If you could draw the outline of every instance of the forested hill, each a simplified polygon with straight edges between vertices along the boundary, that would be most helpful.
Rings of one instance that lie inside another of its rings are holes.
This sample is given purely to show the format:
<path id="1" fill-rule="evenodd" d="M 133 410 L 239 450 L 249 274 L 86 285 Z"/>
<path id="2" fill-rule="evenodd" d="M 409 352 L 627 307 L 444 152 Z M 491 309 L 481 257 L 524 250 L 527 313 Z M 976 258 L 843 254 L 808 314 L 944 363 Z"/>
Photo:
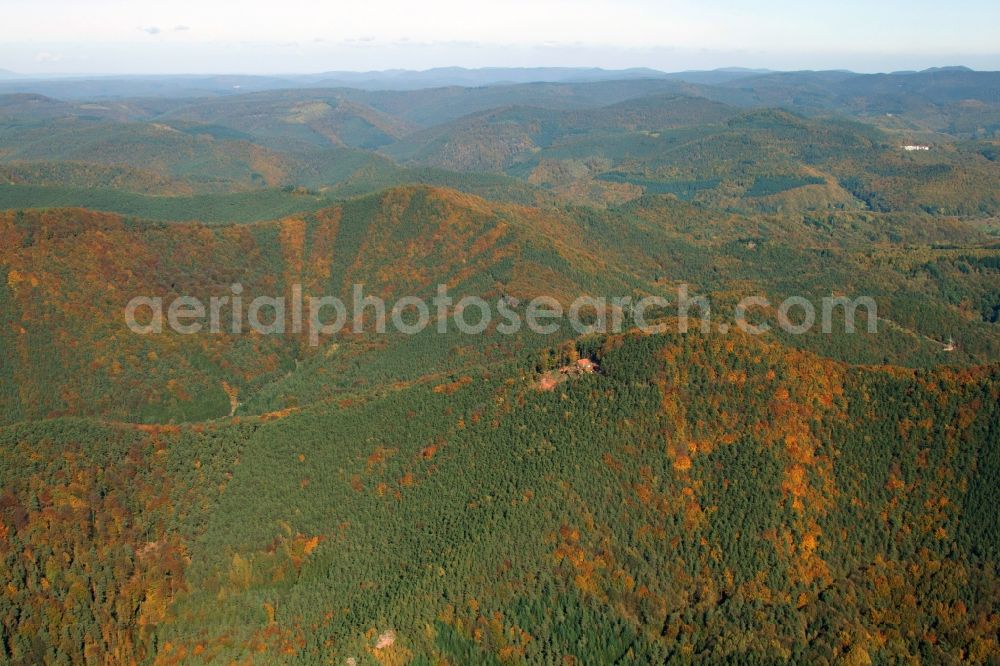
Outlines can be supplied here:
<path id="1" fill-rule="evenodd" d="M 136 335 L 125 326 L 124 307 L 135 296 L 194 296 L 206 303 L 240 283 L 248 303 L 255 296 L 290 296 L 293 284 L 301 284 L 306 296 L 335 295 L 350 303 L 354 284 L 390 303 L 403 296 L 433 297 L 438 284 L 447 284 L 454 295 L 478 295 L 490 301 L 509 295 L 525 303 L 536 296 L 551 296 L 567 306 L 578 296 L 622 297 L 663 296 L 675 303 L 679 284 L 712 298 L 721 318 L 746 288 L 777 303 L 793 294 L 819 300 L 851 284 L 852 294 L 875 297 L 882 326 L 877 334 L 847 334 L 839 321 L 832 332 L 787 337 L 786 342 L 846 361 L 924 366 L 945 363 L 983 363 L 997 358 L 1000 336 L 995 324 L 1000 288 L 994 243 L 973 225 L 950 218 L 850 212 L 793 222 L 783 217 L 720 216 L 670 197 L 652 197 L 608 210 L 537 208 L 493 203 L 451 190 L 421 186 L 392 189 L 278 220 L 240 225 L 164 224 L 77 209 L 27 210 L 0 214 L 0 261 L 6 276 L 0 287 L 4 367 L 0 382 L 3 422 L 68 415 L 96 415 L 149 423 L 198 420 L 229 415 L 232 401 L 273 410 L 332 395 L 355 382 L 401 379 L 477 362 L 475 356 L 454 355 L 456 348 L 512 354 L 523 346 L 553 343 L 495 334 L 492 327 L 481 336 L 381 336 L 369 332 L 307 345 L 306 335 L 236 336 L 223 324 L 221 333 Z M 914 243 L 924 247 L 918 253 L 903 250 Z M 959 348 L 942 351 L 950 338 Z"/>
<path id="2" fill-rule="evenodd" d="M 411 663 L 600 662 L 876 663 L 899 660 L 988 662 L 997 653 L 997 563 L 1000 541 L 992 508 L 997 500 L 1000 367 L 922 371 L 852 367 L 750 338 L 684 336 L 587 338 L 549 358 L 557 364 L 591 357 L 602 369 L 540 390 L 535 362 L 504 362 L 385 391 L 356 391 L 336 402 L 269 416 L 210 424 L 143 428 L 59 419 L 0 429 L 0 471 L 5 479 L 0 550 L 10 577 L 0 604 L 5 659 L 18 662 L 140 659 L 162 664 L 254 658 L 267 663 Z"/>

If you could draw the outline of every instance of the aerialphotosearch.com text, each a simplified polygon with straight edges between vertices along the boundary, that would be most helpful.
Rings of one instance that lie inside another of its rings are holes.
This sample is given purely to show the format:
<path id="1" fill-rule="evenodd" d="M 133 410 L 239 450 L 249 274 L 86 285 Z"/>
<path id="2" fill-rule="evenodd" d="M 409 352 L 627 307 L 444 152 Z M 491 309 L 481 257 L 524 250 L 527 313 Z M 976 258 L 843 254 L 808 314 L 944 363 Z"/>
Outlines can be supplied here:
<path id="1" fill-rule="evenodd" d="M 430 328 L 443 335 L 453 328 L 463 334 L 476 335 L 489 331 L 512 336 L 526 328 L 537 335 L 555 334 L 568 324 L 575 333 L 618 333 L 633 327 L 648 333 L 662 332 L 667 325 L 682 333 L 693 327 L 708 333 L 711 329 L 712 307 L 706 295 L 692 296 L 687 285 L 679 285 L 674 298 L 656 295 L 640 297 L 600 297 L 582 294 L 565 307 L 562 301 L 546 294 L 527 300 L 502 295 L 493 301 L 469 294 L 455 299 L 444 284 L 438 285 L 434 297 L 403 296 L 388 304 L 382 297 L 364 293 L 364 285 L 354 284 L 348 302 L 334 296 L 305 295 L 301 284 L 291 285 L 288 295 L 245 298 L 242 284 L 236 283 L 224 294 L 211 296 L 206 300 L 184 295 L 169 299 L 158 296 L 135 296 L 124 309 L 125 323 L 134 334 L 160 334 L 166 329 L 178 334 L 238 334 L 250 331 L 263 335 L 305 335 L 312 346 L 347 329 L 357 334 L 368 330 L 383 334 L 390 330 L 413 336 Z M 731 315 L 714 329 L 725 333 L 732 325 L 749 334 L 759 335 L 776 327 L 789 334 L 805 334 L 818 326 L 823 333 L 833 332 L 835 315 L 844 333 L 855 333 L 857 315 L 863 311 L 865 328 L 870 333 L 877 332 L 877 305 L 871 297 L 823 296 L 817 304 L 802 296 L 791 296 L 775 304 L 762 295 L 747 296 L 732 306 Z"/>

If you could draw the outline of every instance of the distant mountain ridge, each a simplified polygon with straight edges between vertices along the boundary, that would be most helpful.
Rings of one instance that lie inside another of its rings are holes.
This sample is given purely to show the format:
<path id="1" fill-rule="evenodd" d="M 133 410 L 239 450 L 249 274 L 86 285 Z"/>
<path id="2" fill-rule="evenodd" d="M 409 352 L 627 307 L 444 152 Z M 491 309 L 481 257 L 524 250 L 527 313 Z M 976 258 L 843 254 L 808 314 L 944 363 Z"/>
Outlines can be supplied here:
<path id="1" fill-rule="evenodd" d="M 633 68 L 618 70 L 611 70 L 600 68 L 548 67 L 517 68 L 495 67 L 473 69 L 458 67 L 443 67 L 419 71 L 402 69 L 362 72 L 338 71 L 326 72 L 315 77 L 327 85 L 343 85 L 365 89 L 415 89 L 431 87 L 462 86 L 477 86 L 545 82 L 553 83 L 566 82 L 579 82 L 644 78 L 664 78 L 669 75 L 664 72 L 649 68 Z"/>
<path id="2" fill-rule="evenodd" d="M 538 83 L 571 84 L 621 81 L 658 80 L 710 86 L 753 81 L 761 77 L 779 76 L 787 79 L 814 78 L 844 80 L 867 77 L 892 77 L 922 75 L 981 75 L 989 73 L 962 66 L 947 66 L 920 71 L 865 74 L 842 70 L 814 71 L 783 71 L 736 67 L 670 72 L 649 68 L 606 69 L 597 67 L 497 67 L 477 68 L 445 67 L 422 70 L 397 69 L 361 72 L 335 71 L 301 74 L 258 75 L 220 74 L 194 75 L 79 75 L 35 76 L 0 70 L 0 93 L 31 92 L 66 99 L 121 97 L 165 97 L 170 98 L 212 95 L 228 95 L 259 91 L 306 88 L 342 87 L 370 91 L 413 91 L 447 87 L 476 87 Z"/>

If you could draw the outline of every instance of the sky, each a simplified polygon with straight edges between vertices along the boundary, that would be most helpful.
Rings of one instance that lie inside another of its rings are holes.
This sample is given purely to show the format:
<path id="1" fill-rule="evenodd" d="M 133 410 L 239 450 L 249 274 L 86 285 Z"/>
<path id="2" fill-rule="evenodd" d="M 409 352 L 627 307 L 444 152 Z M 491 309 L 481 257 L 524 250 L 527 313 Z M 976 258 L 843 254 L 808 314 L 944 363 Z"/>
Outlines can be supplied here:
<path id="1" fill-rule="evenodd" d="M 363 0 L 312 2 L 301 0 L 124 0 L 0 0 L 0 69 L 25 74 L 132 74 L 227 73 L 256 74 L 309 73 L 337 70 L 425 69 L 442 66 L 549 66 L 648 67 L 669 71 L 735 66 L 780 69 L 848 69 L 867 72 L 959 65 L 1000 71 L 1000 3 L 996 0 L 839 0 L 835 3 L 782 0 L 614 0 Z"/>

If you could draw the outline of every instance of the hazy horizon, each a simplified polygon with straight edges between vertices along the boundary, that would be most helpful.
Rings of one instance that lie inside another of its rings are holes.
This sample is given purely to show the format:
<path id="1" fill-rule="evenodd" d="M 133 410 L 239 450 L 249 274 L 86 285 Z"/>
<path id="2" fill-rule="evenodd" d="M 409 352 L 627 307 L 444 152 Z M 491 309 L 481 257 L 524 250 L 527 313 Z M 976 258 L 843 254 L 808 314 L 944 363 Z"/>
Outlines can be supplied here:
<path id="1" fill-rule="evenodd" d="M 204 72 L 184 71 L 155 73 L 149 72 L 73 72 L 27 73 L 0 68 L 0 74 L 11 76 L 16 80 L 30 81 L 37 80 L 108 78 L 142 78 L 231 77 L 303 78 L 342 74 L 360 77 L 367 75 L 374 77 L 396 74 L 428 74 L 436 72 L 459 71 L 478 73 L 509 70 L 513 71 L 556 70 L 602 71 L 611 74 L 647 69 L 652 73 L 664 75 L 703 72 L 772 72 L 776 73 L 802 71 L 839 71 L 860 74 L 886 74 L 916 72 L 938 69 L 966 69 L 977 72 L 988 72 L 996 70 L 971 67 L 963 63 L 944 62 L 926 67 L 864 71 L 841 67 L 834 67 L 819 69 L 781 69 L 765 67 L 749 67 L 738 65 L 698 68 L 672 69 L 668 70 L 642 66 L 615 68 L 609 68 L 592 65 L 566 66 L 553 65 L 523 66 L 489 65 L 478 67 L 467 67 L 460 65 L 447 65 L 418 69 L 403 67 L 365 70 L 357 69 L 334 69 L 310 71 L 256 72 L 208 71 Z M 548 81 L 542 78 L 537 81 Z"/>
<path id="2" fill-rule="evenodd" d="M 994 29 L 1000 22 L 1000 4 L 969 0 L 944 5 L 924 1 L 872 3 L 848 0 L 835 6 L 805 6 L 786 0 L 767 0 L 753 4 L 727 0 L 706 7 L 689 0 L 666 2 L 631 0 L 610 6 L 600 0 L 536 2 L 519 0 L 499 6 L 475 6 L 453 0 L 431 0 L 416 9 L 400 0 L 378 0 L 359 6 L 315 6 L 302 0 L 287 0 L 279 9 L 262 2 L 201 3 L 185 0 L 165 5 L 143 1 L 123 5 L 107 0 L 82 5 L 64 0 L 44 0 L 7 8 L 0 32 L 0 69 L 28 76 L 68 75 L 256 74 L 265 75 L 342 71 L 421 70 L 454 65 L 474 69 L 486 67 L 599 67 L 607 69 L 646 67 L 668 72 L 736 67 L 796 70 L 846 69 L 862 73 L 925 69 L 934 66 L 961 65 L 980 70 L 1000 70 L 1000 44 Z"/>

